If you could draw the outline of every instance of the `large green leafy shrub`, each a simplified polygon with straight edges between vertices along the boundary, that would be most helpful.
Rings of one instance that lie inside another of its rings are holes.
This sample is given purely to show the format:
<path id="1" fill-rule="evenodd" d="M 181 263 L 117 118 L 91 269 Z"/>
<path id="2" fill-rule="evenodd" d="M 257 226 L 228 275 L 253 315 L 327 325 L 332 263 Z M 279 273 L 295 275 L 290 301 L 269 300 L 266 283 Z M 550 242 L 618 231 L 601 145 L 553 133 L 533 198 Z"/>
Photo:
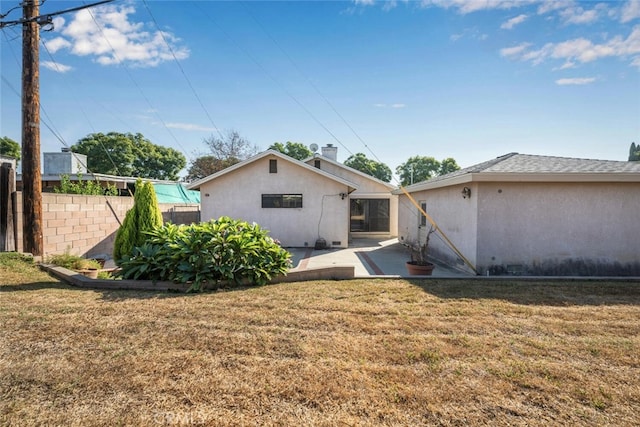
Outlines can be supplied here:
<path id="1" fill-rule="evenodd" d="M 148 233 L 162 227 L 163 221 L 161 213 L 153 185 L 149 182 L 143 182 L 139 179 L 136 183 L 136 188 L 134 196 L 134 206 L 126 213 L 125 218 L 115 237 L 113 257 L 118 266 L 122 258 L 128 255 L 132 255 L 134 248 L 142 246 L 148 237 Z"/>
<path id="2" fill-rule="evenodd" d="M 190 291 L 201 290 L 208 284 L 218 287 L 222 281 L 228 282 L 261 285 L 268 283 L 274 276 L 286 273 L 291 264 L 290 254 L 268 235 L 268 231 L 256 224 L 226 217 L 198 224 L 184 225 L 167 224 L 148 233 L 148 238 L 144 245 L 135 248 L 131 256 L 124 256 L 120 263 L 122 278 L 130 279 L 167 280 L 182 283 L 191 283 Z"/>

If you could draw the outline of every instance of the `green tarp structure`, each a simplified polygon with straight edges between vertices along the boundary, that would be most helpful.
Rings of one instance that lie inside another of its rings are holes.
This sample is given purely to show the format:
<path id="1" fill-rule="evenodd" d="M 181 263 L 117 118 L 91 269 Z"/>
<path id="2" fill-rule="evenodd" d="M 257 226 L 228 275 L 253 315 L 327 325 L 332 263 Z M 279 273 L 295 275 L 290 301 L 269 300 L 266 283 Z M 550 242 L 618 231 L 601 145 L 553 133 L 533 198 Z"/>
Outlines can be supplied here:
<path id="1" fill-rule="evenodd" d="M 180 183 L 173 184 L 164 184 L 154 183 L 153 185 L 157 197 L 158 203 L 175 204 L 200 204 L 200 191 L 188 190 Z"/>

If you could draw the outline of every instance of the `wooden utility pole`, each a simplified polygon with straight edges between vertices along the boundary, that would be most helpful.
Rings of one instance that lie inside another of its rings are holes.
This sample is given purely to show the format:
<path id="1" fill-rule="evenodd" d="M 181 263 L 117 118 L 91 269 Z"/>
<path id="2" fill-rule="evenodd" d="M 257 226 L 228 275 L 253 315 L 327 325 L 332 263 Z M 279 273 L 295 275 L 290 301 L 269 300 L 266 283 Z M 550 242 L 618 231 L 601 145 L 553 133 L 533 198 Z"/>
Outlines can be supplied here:
<path id="1" fill-rule="evenodd" d="M 25 0 L 23 4 L 23 39 L 22 54 L 23 58 L 22 69 L 22 162 L 23 228 L 23 251 L 31 253 L 35 256 L 43 256 L 43 237 L 41 183 L 40 150 L 40 108 L 39 85 L 39 37 L 40 27 L 35 18 L 39 16 L 39 0 Z"/>
<path id="2" fill-rule="evenodd" d="M 40 107 L 39 84 L 39 53 L 40 25 L 53 25 L 52 17 L 66 13 L 80 10 L 114 1 L 115 0 L 105 0 L 39 16 L 39 6 L 45 0 L 24 0 L 21 4 L 23 11 L 23 18 L 19 20 L 7 21 L 1 21 L 10 13 L 19 7 L 10 9 L 7 13 L 0 16 L 0 28 L 13 25 L 22 25 L 23 40 L 22 51 L 23 60 L 22 67 L 22 160 L 23 226 L 23 250 L 37 256 L 43 256 L 42 192 L 40 157 Z"/>

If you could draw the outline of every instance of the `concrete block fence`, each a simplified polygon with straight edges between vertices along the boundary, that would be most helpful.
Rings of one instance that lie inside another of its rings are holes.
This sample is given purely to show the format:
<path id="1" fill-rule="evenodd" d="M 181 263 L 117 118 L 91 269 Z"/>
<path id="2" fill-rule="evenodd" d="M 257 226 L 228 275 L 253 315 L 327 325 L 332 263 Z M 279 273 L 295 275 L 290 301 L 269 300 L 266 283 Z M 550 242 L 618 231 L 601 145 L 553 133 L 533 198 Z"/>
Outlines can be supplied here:
<path id="1" fill-rule="evenodd" d="M 88 257 L 103 255 L 111 256 L 116 233 L 128 210 L 133 207 L 133 198 L 113 196 L 93 196 L 47 193 L 42 193 L 43 228 L 43 250 L 44 258 L 67 251 L 72 254 Z M 200 221 L 199 205 L 187 205 L 159 204 L 164 220 L 179 224 L 186 224 Z M 23 251 L 23 226 L 22 193 L 17 191 L 17 219 L 16 224 L 18 233 L 17 246 L 18 251 Z"/>

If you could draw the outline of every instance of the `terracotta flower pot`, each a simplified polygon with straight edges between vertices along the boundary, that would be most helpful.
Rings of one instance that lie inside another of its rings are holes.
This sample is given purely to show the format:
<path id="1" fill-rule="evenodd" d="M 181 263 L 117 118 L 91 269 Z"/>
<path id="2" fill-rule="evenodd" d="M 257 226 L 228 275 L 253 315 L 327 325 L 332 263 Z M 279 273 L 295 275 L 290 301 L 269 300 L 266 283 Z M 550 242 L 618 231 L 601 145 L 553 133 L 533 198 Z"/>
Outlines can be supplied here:
<path id="1" fill-rule="evenodd" d="M 434 264 L 430 263 L 423 265 L 418 264 L 414 261 L 406 261 L 406 265 L 409 275 L 431 275 L 435 267 Z"/>

